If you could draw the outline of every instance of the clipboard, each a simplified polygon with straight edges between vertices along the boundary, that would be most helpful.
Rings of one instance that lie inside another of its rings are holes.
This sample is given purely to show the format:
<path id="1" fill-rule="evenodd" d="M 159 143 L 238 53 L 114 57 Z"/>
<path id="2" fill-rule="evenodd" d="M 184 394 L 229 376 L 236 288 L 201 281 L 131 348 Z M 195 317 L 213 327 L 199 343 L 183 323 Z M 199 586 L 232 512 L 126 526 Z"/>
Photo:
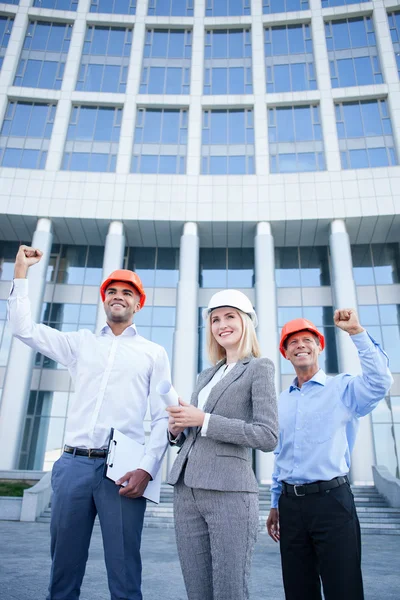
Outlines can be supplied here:
<path id="1" fill-rule="evenodd" d="M 128 437 L 115 428 L 111 428 L 110 438 L 108 448 L 107 456 L 104 469 L 104 476 L 114 482 L 124 475 L 129 471 L 139 468 L 141 460 L 145 453 L 145 446 Z M 142 496 L 153 502 L 158 504 L 160 500 L 161 478 L 161 467 L 154 479 L 149 482 Z M 123 486 L 128 485 L 125 482 Z"/>

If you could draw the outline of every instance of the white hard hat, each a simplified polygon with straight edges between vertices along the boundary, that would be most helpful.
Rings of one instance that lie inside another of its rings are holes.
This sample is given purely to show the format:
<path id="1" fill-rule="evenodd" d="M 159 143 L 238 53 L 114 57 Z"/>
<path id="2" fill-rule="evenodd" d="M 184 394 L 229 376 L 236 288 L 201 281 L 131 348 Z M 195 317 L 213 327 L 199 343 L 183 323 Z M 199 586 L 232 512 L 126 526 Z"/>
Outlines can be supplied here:
<path id="1" fill-rule="evenodd" d="M 230 307 L 235 308 L 247 314 L 251 319 L 253 321 L 254 327 L 257 327 L 258 321 L 256 313 L 249 299 L 245 294 L 238 290 L 232 289 L 227 289 L 215 293 L 210 300 L 207 308 L 203 309 L 202 314 L 204 321 L 213 310 L 222 307 Z"/>

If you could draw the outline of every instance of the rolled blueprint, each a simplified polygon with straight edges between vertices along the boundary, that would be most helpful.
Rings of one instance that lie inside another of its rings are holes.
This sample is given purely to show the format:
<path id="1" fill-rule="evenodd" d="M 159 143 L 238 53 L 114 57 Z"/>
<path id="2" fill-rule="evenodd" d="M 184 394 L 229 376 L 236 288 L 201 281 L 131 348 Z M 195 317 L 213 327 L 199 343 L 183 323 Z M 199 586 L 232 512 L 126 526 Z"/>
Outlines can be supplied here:
<path id="1" fill-rule="evenodd" d="M 176 391 L 172 385 L 168 380 L 163 380 L 157 385 L 156 390 L 163 400 L 167 406 L 179 406 L 179 397 Z"/>

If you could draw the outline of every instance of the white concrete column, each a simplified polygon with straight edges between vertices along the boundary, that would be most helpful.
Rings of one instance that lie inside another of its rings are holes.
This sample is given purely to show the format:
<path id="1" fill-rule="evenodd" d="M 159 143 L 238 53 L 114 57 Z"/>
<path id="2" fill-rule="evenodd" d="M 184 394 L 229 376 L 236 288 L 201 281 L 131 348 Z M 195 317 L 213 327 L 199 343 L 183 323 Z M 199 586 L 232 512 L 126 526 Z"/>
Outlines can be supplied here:
<path id="1" fill-rule="evenodd" d="M 198 353 L 198 291 L 199 269 L 199 240 L 197 223 L 189 222 L 184 225 L 183 233 L 180 240 L 179 281 L 177 291 L 177 303 L 172 372 L 173 384 L 178 393 L 185 401 L 189 402 L 196 381 Z M 174 449 L 171 448 L 168 453 L 168 471 L 172 464 L 175 454 Z"/>
<path id="2" fill-rule="evenodd" d="M 13 339 L 10 350 L 9 359 L 4 383 L 0 413 L 0 470 L 17 469 L 18 465 L 21 438 L 23 433 L 30 388 L 35 352 L 30 348 L 17 339 Z M 28 272 L 29 289 L 32 317 L 35 323 L 39 321 L 44 297 L 47 270 L 51 251 L 52 237 L 50 219 L 39 218 L 32 242 L 32 246 L 43 251 L 43 256 L 40 262 L 30 268 Z"/>
<path id="3" fill-rule="evenodd" d="M 379 52 L 380 61 L 385 83 L 388 89 L 388 104 L 392 127 L 394 141 L 398 160 L 400 152 L 400 103 L 397 99 L 400 94 L 400 84 L 395 54 L 391 37 L 388 19 L 388 12 L 395 12 L 392 10 L 388 10 L 383 0 L 374 0 L 373 20 L 376 33 L 376 41 Z M 394 3 L 389 5 L 393 7 Z"/>
<path id="4" fill-rule="evenodd" d="M 280 387 L 280 372 L 277 308 L 275 273 L 274 241 L 271 231 L 270 222 L 260 222 L 257 226 L 255 241 L 255 286 L 256 310 L 259 322 L 257 330 L 257 334 L 263 356 L 270 358 L 275 363 L 275 385 L 278 394 Z M 274 457 L 273 453 L 267 453 L 256 451 L 256 473 L 259 483 L 271 482 L 272 477 Z"/>
<path id="5" fill-rule="evenodd" d="M 326 165 L 327 171 L 340 171 L 341 167 L 339 147 L 337 132 L 334 103 L 332 99 L 332 94 L 330 77 L 328 53 L 326 44 L 325 29 L 320 0 L 310 0 L 310 7 L 312 10 L 312 24 L 311 22 L 315 66 L 318 88 L 318 92 L 320 96 L 320 116 L 322 124 Z"/>
<path id="6" fill-rule="evenodd" d="M 204 48 L 205 28 L 204 24 L 205 0 L 195 0 L 194 5 L 195 16 L 194 20 L 192 44 L 191 76 L 189 114 L 189 127 L 190 135 L 188 140 L 187 153 L 187 162 L 186 171 L 187 175 L 198 175 L 201 171 L 202 122 L 203 118 L 202 99 L 203 94 Z"/>
<path id="7" fill-rule="evenodd" d="M 335 308 L 357 308 L 357 301 L 356 290 L 353 276 L 351 250 L 349 237 L 343 220 L 336 220 L 331 223 L 330 246 L 332 280 Z M 373 483 L 371 466 L 375 463 L 375 458 L 371 417 L 369 415 L 360 419 L 360 425 L 355 446 L 353 450 L 350 475 L 353 483 Z M 336 336 L 339 364 L 339 371 L 356 375 L 361 373 L 361 369 L 357 350 L 348 334 L 336 327 Z"/>
<path id="8" fill-rule="evenodd" d="M 112 271 L 122 268 L 123 264 L 125 245 L 124 227 L 122 221 L 112 221 L 109 226 L 108 233 L 106 237 L 103 264 L 102 281 L 104 281 Z M 96 327 L 96 331 L 99 331 L 105 324 L 105 316 L 102 299 L 99 294 Z"/>

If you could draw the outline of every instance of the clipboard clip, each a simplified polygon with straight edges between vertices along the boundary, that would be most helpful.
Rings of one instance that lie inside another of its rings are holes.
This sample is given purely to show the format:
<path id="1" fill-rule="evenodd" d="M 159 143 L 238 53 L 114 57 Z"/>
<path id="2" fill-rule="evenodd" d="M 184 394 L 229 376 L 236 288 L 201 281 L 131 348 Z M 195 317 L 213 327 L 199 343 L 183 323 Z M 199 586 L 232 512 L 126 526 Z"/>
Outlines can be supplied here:
<path id="1" fill-rule="evenodd" d="M 108 454 L 107 464 L 109 468 L 112 468 L 115 454 L 115 450 L 117 443 L 117 441 L 113 439 L 110 444 Z"/>

